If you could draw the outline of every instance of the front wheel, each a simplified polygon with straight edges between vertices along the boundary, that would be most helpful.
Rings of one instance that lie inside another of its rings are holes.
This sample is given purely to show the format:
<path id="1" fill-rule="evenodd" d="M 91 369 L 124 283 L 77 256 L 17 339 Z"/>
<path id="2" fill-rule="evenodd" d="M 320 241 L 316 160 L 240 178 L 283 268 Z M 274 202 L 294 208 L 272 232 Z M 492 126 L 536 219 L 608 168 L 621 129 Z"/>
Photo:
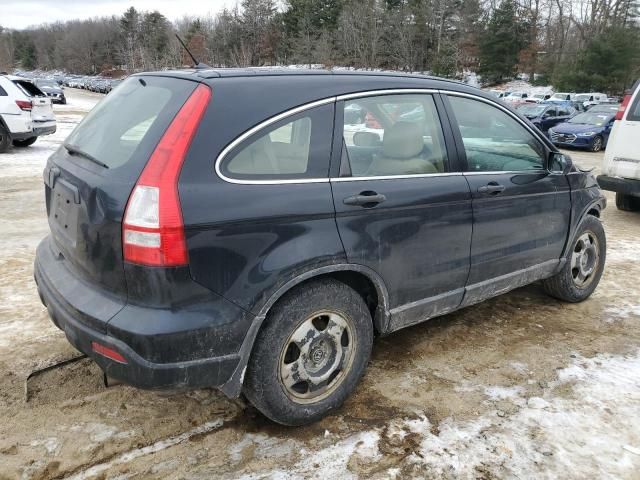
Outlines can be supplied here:
<path id="1" fill-rule="evenodd" d="M 561 300 L 574 303 L 580 302 L 588 298 L 593 292 L 597 286 L 603 273 L 606 257 L 606 238 L 604 229 L 599 219 L 591 215 L 587 215 L 578 228 L 572 244 L 572 248 L 566 262 L 561 271 L 552 277 L 543 281 L 544 290 L 550 295 Z"/>
<path id="2" fill-rule="evenodd" d="M 354 389 L 365 371 L 372 347 L 373 327 L 371 316 L 362 297 L 347 285 L 333 279 L 322 279 L 307 283 L 287 293 L 271 310 L 257 339 L 249 362 L 244 389 L 245 396 L 259 411 L 272 420 L 284 425 L 301 425 L 314 422 L 340 406 Z"/>
<path id="3" fill-rule="evenodd" d="M 599 135 L 594 138 L 590 150 L 593 152 L 598 152 L 602 150 L 603 146 L 603 138 Z"/>
<path id="4" fill-rule="evenodd" d="M 23 140 L 13 140 L 13 145 L 16 147 L 27 147 L 33 144 L 37 140 L 37 136 L 33 137 L 31 137 L 27 139 Z"/>

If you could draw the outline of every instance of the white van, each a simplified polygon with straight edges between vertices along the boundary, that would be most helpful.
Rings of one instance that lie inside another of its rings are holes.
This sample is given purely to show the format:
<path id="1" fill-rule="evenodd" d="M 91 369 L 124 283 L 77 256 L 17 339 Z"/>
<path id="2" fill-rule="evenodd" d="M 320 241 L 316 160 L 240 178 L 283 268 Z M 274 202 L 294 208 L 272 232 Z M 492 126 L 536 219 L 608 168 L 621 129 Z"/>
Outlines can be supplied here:
<path id="1" fill-rule="evenodd" d="M 603 174 L 598 177 L 598 183 L 602 189 L 616 192 L 616 206 L 622 210 L 640 210 L 640 140 L 640 89 L 640 80 L 638 80 L 632 89 L 627 91 L 616 117 L 608 142 L 603 165 Z"/>
<path id="2" fill-rule="evenodd" d="M 582 102 L 584 107 L 587 109 L 602 102 L 606 102 L 608 99 L 607 95 L 602 93 L 580 93 L 575 95 L 574 99 L 572 100 Z"/>

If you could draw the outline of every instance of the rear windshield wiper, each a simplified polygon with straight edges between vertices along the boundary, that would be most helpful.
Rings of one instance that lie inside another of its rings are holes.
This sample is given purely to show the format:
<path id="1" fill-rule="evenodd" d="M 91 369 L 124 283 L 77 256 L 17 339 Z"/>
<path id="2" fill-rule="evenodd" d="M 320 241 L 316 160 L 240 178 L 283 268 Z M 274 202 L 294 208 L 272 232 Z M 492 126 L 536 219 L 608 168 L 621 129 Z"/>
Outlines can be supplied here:
<path id="1" fill-rule="evenodd" d="M 65 143 L 64 146 L 67 151 L 72 155 L 76 155 L 81 156 L 91 161 L 96 164 L 101 166 L 109 170 L 109 166 L 106 163 L 102 162 L 91 155 L 83 151 L 77 147 Z"/>

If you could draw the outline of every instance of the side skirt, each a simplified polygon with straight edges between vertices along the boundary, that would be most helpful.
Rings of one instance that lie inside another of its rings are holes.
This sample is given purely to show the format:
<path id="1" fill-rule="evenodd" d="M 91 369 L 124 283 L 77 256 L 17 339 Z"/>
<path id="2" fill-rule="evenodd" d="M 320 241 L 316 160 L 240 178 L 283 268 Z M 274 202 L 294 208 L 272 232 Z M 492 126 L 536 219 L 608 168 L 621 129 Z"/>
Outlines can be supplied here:
<path id="1" fill-rule="evenodd" d="M 390 311 L 391 317 L 388 333 L 422 322 L 483 301 L 537 281 L 552 276 L 564 262 L 563 260 L 551 260 L 546 262 L 491 279 L 438 295 L 396 307 Z"/>

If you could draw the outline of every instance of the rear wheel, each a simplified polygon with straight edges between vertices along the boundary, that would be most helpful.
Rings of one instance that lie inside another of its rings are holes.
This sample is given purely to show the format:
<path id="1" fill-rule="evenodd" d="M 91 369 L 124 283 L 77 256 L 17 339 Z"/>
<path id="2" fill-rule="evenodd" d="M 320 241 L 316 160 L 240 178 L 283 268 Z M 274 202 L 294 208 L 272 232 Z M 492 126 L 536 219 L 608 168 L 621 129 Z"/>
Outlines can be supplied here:
<path id="1" fill-rule="evenodd" d="M 13 140 L 13 145 L 16 147 L 27 147 L 33 144 L 37 140 L 37 136 L 33 137 L 31 137 L 27 139 L 23 140 Z"/>
<path id="2" fill-rule="evenodd" d="M 248 367 L 244 390 L 247 399 L 269 419 L 285 425 L 300 425 L 314 422 L 340 406 L 354 389 L 365 371 L 371 350 L 373 338 L 373 327 L 370 314 L 364 301 L 355 291 L 343 283 L 330 279 L 323 279 L 308 283 L 289 292 L 274 306 L 257 338 Z"/>
<path id="3" fill-rule="evenodd" d="M 616 206 L 619 210 L 628 211 L 636 211 L 640 210 L 640 198 L 629 195 L 627 195 L 620 193 L 616 193 Z"/>
<path id="4" fill-rule="evenodd" d="M 594 138 L 590 150 L 593 152 L 598 152 L 602 150 L 603 144 L 603 138 L 599 135 Z"/>
<path id="5" fill-rule="evenodd" d="M 603 273 L 606 257 L 606 236 L 600 220 L 592 215 L 587 215 L 579 227 L 573 241 L 572 249 L 562 270 L 554 276 L 543 281 L 543 285 L 547 293 L 552 296 L 565 301 L 574 303 L 583 301 L 590 296 L 597 286 Z"/>
<path id="6" fill-rule="evenodd" d="M 9 135 L 5 127 L 4 126 L 0 124 L 0 153 L 6 152 L 11 144 L 11 140 Z"/>

